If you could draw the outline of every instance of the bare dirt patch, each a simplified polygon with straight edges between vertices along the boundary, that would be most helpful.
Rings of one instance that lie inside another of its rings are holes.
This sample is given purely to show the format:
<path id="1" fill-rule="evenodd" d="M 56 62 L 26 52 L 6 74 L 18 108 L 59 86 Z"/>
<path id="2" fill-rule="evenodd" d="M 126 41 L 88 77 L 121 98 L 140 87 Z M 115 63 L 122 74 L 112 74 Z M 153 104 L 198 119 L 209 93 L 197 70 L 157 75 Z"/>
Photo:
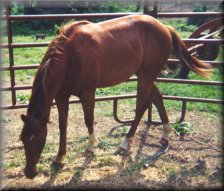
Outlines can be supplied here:
<path id="1" fill-rule="evenodd" d="M 80 188 L 87 189 L 149 189 L 165 188 L 169 189 L 212 188 L 221 188 L 223 185 L 223 162 L 222 139 L 222 131 L 223 125 L 220 116 L 202 112 L 191 111 L 187 112 L 186 121 L 190 122 L 194 130 L 194 132 L 185 136 L 184 140 L 180 141 L 179 136 L 173 132 L 171 134 L 171 144 L 169 150 L 164 154 L 153 160 L 148 164 L 148 168 L 144 168 L 144 164 L 154 156 L 161 148 L 159 142 L 162 132 L 162 126 L 156 126 L 146 127 L 144 120 L 140 123 L 135 139 L 135 146 L 134 151 L 131 155 L 123 156 L 116 154 L 118 146 L 124 139 L 125 135 L 129 128 L 116 122 L 111 115 L 112 104 L 107 104 L 97 103 L 96 107 L 95 116 L 96 125 L 95 130 L 99 141 L 99 145 L 96 152 L 92 158 L 86 158 L 81 155 L 87 144 L 87 130 L 84 123 L 83 114 L 79 104 L 71 105 L 69 115 L 68 137 L 67 141 L 68 147 L 64 168 L 58 172 L 53 171 L 50 166 L 57 152 L 58 146 L 59 135 L 57 119 L 58 119 L 56 107 L 52 107 L 51 118 L 51 122 L 48 126 L 48 135 L 46 144 L 40 160 L 37 166 L 39 170 L 37 177 L 33 180 L 26 179 L 23 174 L 23 169 L 25 162 L 23 147 L 19 139 L 19 135 L 21 131 L 22 123 L 20 119 L 20 114 L 25 113 L 25 109 L 5 111 L 2 115 L 2 121 L 4 128 L 4 151 L 5 155 L 4 164 L 4 179 L 3 181 L 4 189 L 17 188 L 35 188 L 48 189 L 53 188 L 76 189 Z M 169 111 L 169 117 L 175 121 L 177 112 Z"/>

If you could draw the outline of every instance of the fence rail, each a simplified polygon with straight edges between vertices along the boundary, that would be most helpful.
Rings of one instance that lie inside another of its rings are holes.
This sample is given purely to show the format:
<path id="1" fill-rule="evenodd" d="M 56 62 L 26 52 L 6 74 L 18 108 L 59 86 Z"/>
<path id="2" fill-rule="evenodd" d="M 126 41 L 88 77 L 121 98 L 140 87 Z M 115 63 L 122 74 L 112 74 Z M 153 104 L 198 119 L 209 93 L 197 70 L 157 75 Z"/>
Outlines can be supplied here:
<path id="1" fill-rule="evenodd" d="M 65 19 L 82 19 L 101 18 L 108 19 L 120 17 L 133 14 L 144 14 L 141 12 L 117 13 L 113 13 L 77 14 L 65 14 L 43 15 L 11 15 L 9 7 L 6 7 L 6 16 L 1 16 L 1 20 L 2 19 L 7 21 L 8 43 L 1 45 L 1 49 L 5 48 L 9 50 L 9 66 L 4 66 L 0 67 L 0 72 L 5 71 L 10 71 L 10 86 L 6 87 L 1 87 L 0 91 L 12 91 L 12 96 L 11 105 L 2 105 L 0 109 L 12 109 L 23 108 L 27 107 L 27 104 L 17 104 L 16 97 L 16 91 L 21 90 L 28 90 L 33 87 L 30 85 L 24 85 L 22 86 L 16 85 L 15 76 L 15 71 L 20 70 L 37 69 L 38 64 L 34 63 L 27 65 L 14 65 L 14 55 L 13 50 L 16 48 L 44 47 L 48 46 L 49 42 L 35 43 L 13 43 L 13 38 L 12 21 L 23 20 L 30 20 L 37 19 L 35 20 L 46 19 L 62 20 Z M 151 15 L 157 18 L 172 18 L 195 17 L 222 17 L 224 13 L 220 12 L 186 12 L 166 13 L 162 13 L 158 12 L 156 3 L 151 11 L 147 12 L 147 14 Z M 198 102 L 218 104 L 223 104 L 224 100 L 187 97 L 163 95 L 163 99 L 171 100 L 182 101 L 182 109 L 181 120 L 183 120 L 186 112 L 186 106 L 187 102 Z M 158 78 L 157 81 L 167 83 L 176 83 L 198 85 L 224 86 L 224 82 L 210 81 L 193 80 L 171 79 Z M 122 123 L 131 122 L 129 121 L 123 121 L 118 118 L 117 114 L 118 100 L 125 99 L 136 98 L 136 94 L 132 94 L 128 95 L 111 96 L 101 97 L 96 97 L 96 101 L 101 101 L 114 100 L 114 117 L 118 122 Z M 223 39 L 182 39 L 187 43 L 223 43 L 224 41 Z M 213 61 L 204 61 L 215 66 L 223 65 L 223 62 Z M 178 60 L 170 59 L 169 58 L 168 62 L 173 63 L 179 62 Z M 80 101 L 77 99 L 75 100 L 71 100 L 70 103 L 76 103 Z M 137 79 L 132 77 L 129 81 L 134 81 Z M 151 117 L 149 115 L 149 121 L 151 121 Z"/>
<path id="2" fill-rule="evenodd" d="M 126 13 L 95 13 L 75 14 L 64 14 L 38 15 L 15 15 L 1 16 L 0 18 L 4 20 L 4 19 L 13 20 L 31 20 L 38 19 L 36 20 L 45 19 L 61 20 L 66 19 L 83 19 L 102 18 L 110 19 L 112 18 L 116 18 L 129 15 L 138 14 L 144 14 L 141 12 L 130 12 Z M 220 12 L 182 12 L 168 13 L 164 13 L 152 12 L 154 17 L 158 18 L 163 17 L 175 18 L 192 17 L 222 17 L 224 13 Z"/>

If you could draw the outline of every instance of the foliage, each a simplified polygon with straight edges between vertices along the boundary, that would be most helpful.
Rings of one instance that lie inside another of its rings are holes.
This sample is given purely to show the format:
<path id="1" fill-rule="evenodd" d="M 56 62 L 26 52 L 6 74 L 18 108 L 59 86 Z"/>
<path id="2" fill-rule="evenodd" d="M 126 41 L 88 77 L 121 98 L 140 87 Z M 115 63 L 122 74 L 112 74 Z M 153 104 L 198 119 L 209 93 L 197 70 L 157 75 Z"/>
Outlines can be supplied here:
<path id="1" fill-rule="evenodd" d="M 197 27 L 194 25 L 190 24 L 186 24 L 187 19 L 183 18 L 175 18 L 173 19 L 160 19 L 163 24 L 174 27 L 176 31 L 180 34 L 182 38 L 187 38 L 191 35 L 193 31 L 195 31 Z"/>
<path id="2" fill-rule="evenodd" d="M 69 14 L 92 13 L 101 13 L 124 12 L 129 12 L 142 11 L 142 1 L 114 1 L 110 0 L 104 1 L 94 1 L 90 0 L 78 1 L 64 0 L 66 1 L 59 2 L 52 4 L 52 2 L 44 1 L 46 2 L 35 0 L 30 1 L 11 1 L 11 15 L 20 15 L 53 14 Z M 33 20 L 29 20 L 23 21 L 22 20 L 12 21 L 13 25 L 13 30 L 15 34 L 29 35 L 38 33 L 55 34 L 55 26 L 61 26 L 61 21 L 52 19 L 37 20 Z M 220 11 L 217 5 L 212 5 L 204 6 L 203 3 L 199 3 L 191 10 L 195 12 L 208 11 Z M 187 21 L 187 25 L 199 25 L 205 22 L 207 18 L 190 17 Z M 89 19 L 90 21 L 97 22 L 104 20 L 105 19 L 93 18 L 94 19 Z M 186 23 L 180 28 L 181 32 L 186 30 Z"/>
<path id="3" fill-rule="evenodd" d="M 183 122 L 179 123 L 177 120 L 173 125 L 172 123 L 172 127 L 179 136 L 180 134 L 183 135 L 190 133 L 194 132 L 193 131 L 193 130 L 190 123 L 188 122 Z"/>
<path id="4" fill-rule="evenodd" d="M 88 140 L 88 136 L 81 136 L 78 140 L 79 143 L 84 142 L 87 140 Z"/>
<path id="5" fill-rule="evenodd" d="M 19 103 L 26 104 L 28 103 L 29 99 L 30 96 L 29 96 L 22 94 L 18 94 L 16 98 L 16 99 Z"/>
<path id="6" fill-rule="evenodd" d="M 189 17 L 187 21 L 187 25 L 194 25 L 199 26 L 208 21 L 212 19 L 208 17 Z M 201 2 L 200 4 L 198 3 L 193 9 L 192 11 L 195 12 L 199 12 L 214 11 L 221 11 L 223 10 L 219 10 L 219 8 L 211 6 L 211 4 L 208 8 L 205 4 L 204 6 Z"/>
<path id="7" fill-rule="evenodd" d="M 43 3 L 42 1 L 32 1 L 24 3 L 20 2 L 15 2 L 11 3 L 11 15 L 33 15 L 40 14 L 38 15 L 45 14 L 69 14 L 92 13 L 98 13 L 125 12 L 136 11 L 136 2 L 132 2 L 126 3 L 118 1 L 117 2 L 111 1 L 94 1 L 89 0 L 85 1 L 72 1 L 61 3 L 57 2 L 54 7 L 47 2 Z M 13 21 L 13 30 L 15 34 L 19 34 L 28 35 L 39 33 L 51 34 L 55 34 L 55 32 L 61 24 L 61 20 L 49 20 L 46 19 L 42 20 L 31 20 Z M 97 19 L 89 19 L 90 21 L 97 22 L 101 21 L 106 19 Z"/>
<path id="8" fill-rule="evenodd" d="M 98 147 L 101 149 L 105 150 L 110 149 L 113 145 L 109 140 L 104 138 L 105 139 L 101 139 L 99 142 Z"/>

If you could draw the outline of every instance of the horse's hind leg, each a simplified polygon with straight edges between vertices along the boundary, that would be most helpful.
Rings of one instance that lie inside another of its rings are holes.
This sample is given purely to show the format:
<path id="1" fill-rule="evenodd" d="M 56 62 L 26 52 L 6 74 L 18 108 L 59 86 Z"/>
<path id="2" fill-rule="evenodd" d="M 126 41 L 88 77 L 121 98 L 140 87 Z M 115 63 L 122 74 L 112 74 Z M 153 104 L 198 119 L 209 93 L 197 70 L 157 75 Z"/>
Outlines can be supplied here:
<path id="1" fill-rule="evenodd" d="M 163 124 L 163 135 L 160 141 L 160 142 L 164 147 L 164 145 L 168 145 L 169 138 L 168 136 L 171 131 L 172 128 L 170 126 L 169 121 L 164 105 L 163 101 L 162 96 L 158 88 L 157 88 L 154 83 L 152 90 L 152 101 L 157 108 L 158 111 L 162 122 Z"/>
<path id="2" fill-rule="evenodd" d="M 55 159 L 53 164 L 57 164 L 61 166 L 62 166 L 62 161 L 63 157 L 66 153 L 66 140 L 67 122 L 68 115 L 69 101 L 69 96 L 67 95 L 59 94 L 61 95 L 57 95 L 55 99 L 58 110 L 59 117 L 59 121 L 60 139 L 59 148 L 58 153 Z"/>
<path id="3" fill-rule="evenodd" d="M 142 76 L 139 76 L 138 79 L 137 95 L 136 106 L 136 112 L 134 120 L 128 133 L 124 143 L 123 142 L 120 146 L 121 149 L 127 150 L 130 152 L 132 151 L 133 139 L 135 133 L 138 125 L 144 113 L 148 107 L 148 106 L 151 101 L 151 91 L 153 83 L 153 81 L 146 78 Z"/>
<path id="4" fill-rule="evenodd" d="M 88 129 L 89 137 L 89 142 L 85 153 L 84 154 L 86 157 L 91 156 L 94 152 L 96 148 L 97 144 L 97 140 L 94 133 L 94 126 L 93 128 L 94 120 L 94 115 L 95 97 L 95 90 L 91 90 L 93 91 L 87 91 L 81 94 L 80 99 L 83 109 L 84 113 L 85 123 Z"/>

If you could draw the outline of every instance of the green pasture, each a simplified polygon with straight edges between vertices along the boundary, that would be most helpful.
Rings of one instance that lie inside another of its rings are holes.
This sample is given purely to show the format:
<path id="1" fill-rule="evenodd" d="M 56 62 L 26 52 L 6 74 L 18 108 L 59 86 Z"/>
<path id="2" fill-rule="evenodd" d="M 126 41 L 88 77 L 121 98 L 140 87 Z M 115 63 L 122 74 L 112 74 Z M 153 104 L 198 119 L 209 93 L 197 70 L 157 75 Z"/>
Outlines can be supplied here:
<path id="1" fill-rule="evenodd" d="M 223 95 L 223 88 L 214 86 L 194 85 L 170 83 L 157 83 L 158 86 L 162 93 L 162 94 L 167 95 L 202 98 L 221 99 Z M 39 48 L 14 48 L 14 59 L 15 65 L 20 65 L 39 64 L 47 48 L 48 47 L 43 47 Z M 136 93 L 136 82 L 128 82 L 113 87 L 98 89 L 96 93 L 97 96 L 118 95 L 125 94 Z M 162 20 L 163 23 L 173 26 L 180 34 L 184 38 L 188 38 L 191 33 L 197 28 L 193 25 L 186 25 L 185 19 L 177 19 L 175 20 Z M 214 104 L 196 103 L 190 103 L 186 106 L 188 110 L 196 110 L 217 113 L 222 113 L 222 106 Z M 16 84 L 23 85 L 32 84 L 33 78 L 37 70 L 19 70 L 15 72 Z M 55 36 L 51 34 L 47 34 L 46 40 L 35 39 L 34 35 L 17 35 L 13 36 L 13 43 L 38 42 L 50 42 Z M 222 70 L 215 67 L 213 74 L 207 79 L 203 78 L 192 72 L 190 74 L 188 77 L 190 79 L 198 79 L 203 80 L 222 81 L 223 79 Z M 19 91 L 17 94 L 17 103 L 28 103 L 30 93 Z M 181 106 L 181 102 L 175 101 L 165 101 L 166 108 L 173 110 L 179 110 Z M 8 54 L 8 50 L 3 50 L 2 59 L 2 66 L 9 66 Z M 4 76 L 3 78 L 6 83 L 10 83 L 9 72 L 0 72 Z M 220 54 L 217 60 L 222 60 L 223 50 L 223 46 L 220 50 Z M 129 100 L 130 105 L 134 104 L 135 100 L 131 99 L 133 100 Z M 3 37 L 3 42 L 7 41 L 7 37 Z"/>

